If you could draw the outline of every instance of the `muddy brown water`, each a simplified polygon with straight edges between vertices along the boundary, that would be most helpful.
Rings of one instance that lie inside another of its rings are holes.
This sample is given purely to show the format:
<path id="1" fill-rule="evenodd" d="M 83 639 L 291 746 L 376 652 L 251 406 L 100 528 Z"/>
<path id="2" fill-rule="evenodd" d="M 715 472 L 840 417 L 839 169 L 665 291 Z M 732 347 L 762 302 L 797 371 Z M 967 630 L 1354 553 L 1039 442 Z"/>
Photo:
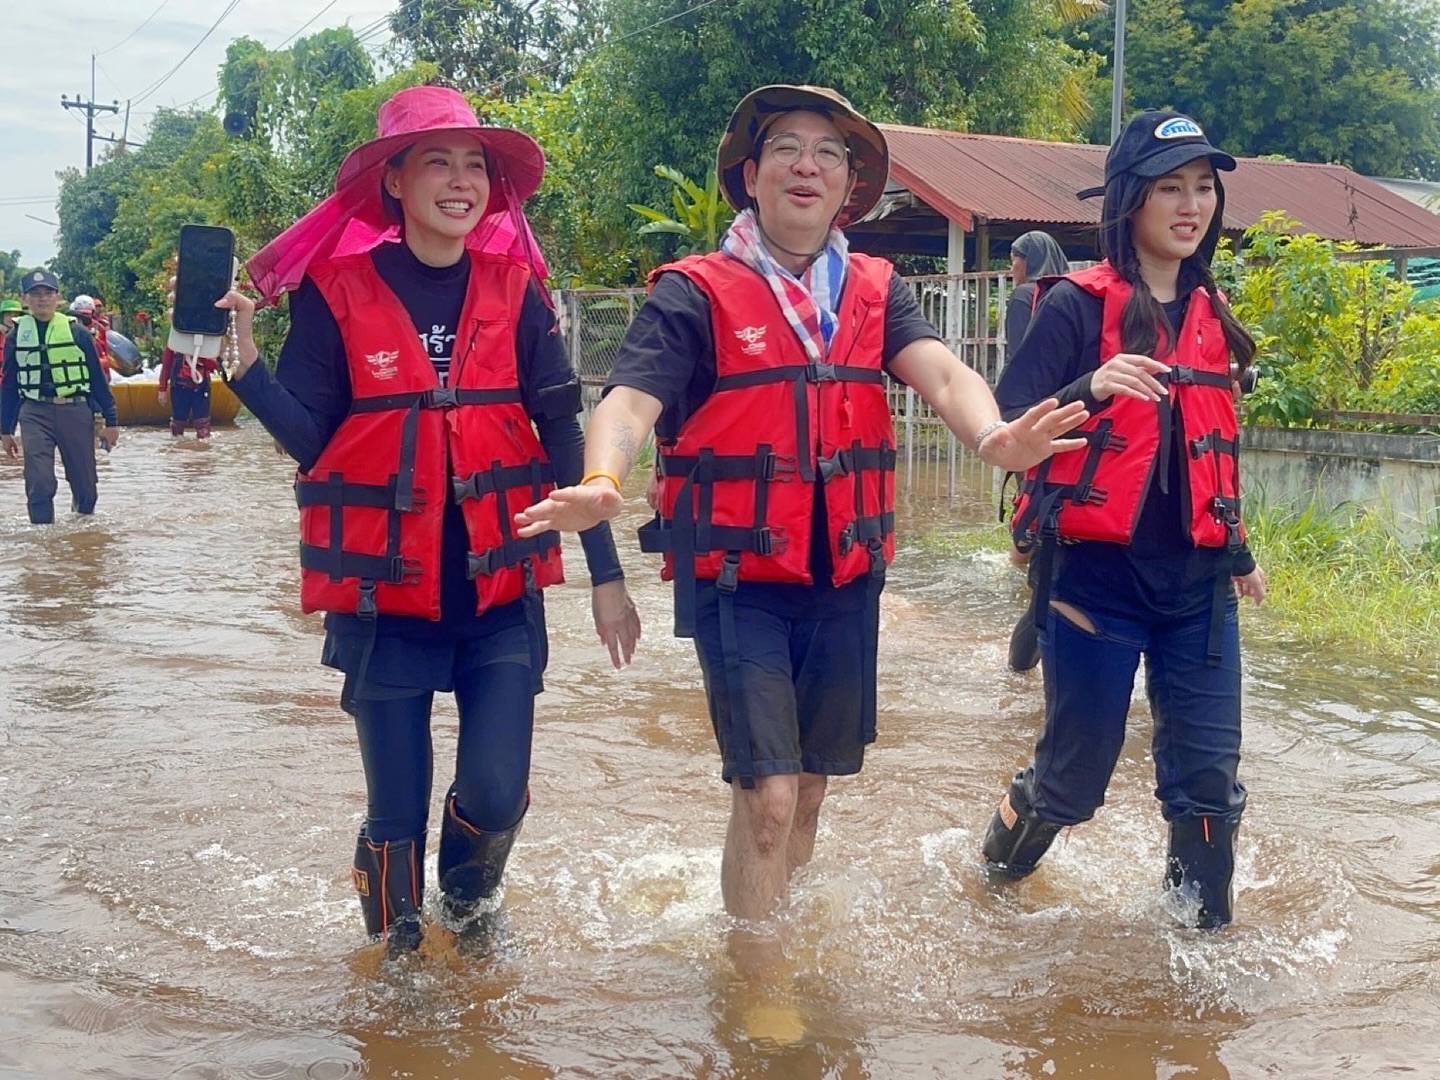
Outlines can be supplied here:
<path id="1" fill-rule="evenodd" d="M 137 428 L 102 462 L 99 514 L 38 529 L 25 524 L 19 466 L 0 463 L 0 1077 L 215 1078 L 467 1077 L 1150 1078 L 1440 1076 L 1440 703 L 1434 671 L 1375 672 L 1342 656 L 1299 654 L 1275 641 L 1247 651 L 1245 778 L 1253 794 L 1239 849 L 1236 926 L 1216 936 L 1178 928 L 1158 896 L 1163 844 L 1141 700 L 1108 805 L 1016 889 L 992 891 L 977 864 L 977 844 L 1007 774 L 1028 756 L 1041 708 L 1039 678 L 1004 671 L 1004 643 L 1021 598 L 1019 576 L 998 557 L 945 555 L 923 541 L 989 509 L 918 497 L 902 508 L 903 543 L 883 607 L 880 737 L 861 776 L 833 783 L 814 863 L 800 873 L 785 924 L 790 999 L 806 1034 L 790 1045 L 749 1038 L 755 991 L 736 980 L 728 962 L 717 875 L 726 808 L 691 648 L 668 635 L 670 595 L 632 539 L 645 508 L 634 498 L 620 540 L 646 630 L 639 658 L 621 674 L 602 661 L 580 583 L 551 592 L 552 664 L 538 709 L 532 811 L 510 866 L 501 935 L 491 955 L 473 957 L 436 932 L 416 962 L 382 966 L 363 938 L 346 868 L 365 797 L 352 730 L 336 706 L 339 678 L 318 666 L 319 622 L 298 611 L 290 472 L 257 425 L 241 421 L 205 449 Z M 437 708 L 437 761 L 453 754 L 453 707 Z"/>

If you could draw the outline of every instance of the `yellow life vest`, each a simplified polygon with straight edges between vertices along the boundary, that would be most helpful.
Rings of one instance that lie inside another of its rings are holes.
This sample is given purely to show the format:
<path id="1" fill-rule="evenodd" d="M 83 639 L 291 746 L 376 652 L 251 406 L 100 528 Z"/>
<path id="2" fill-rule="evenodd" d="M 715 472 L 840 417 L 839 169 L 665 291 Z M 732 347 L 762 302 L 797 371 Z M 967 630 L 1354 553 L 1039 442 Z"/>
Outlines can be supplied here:
<path id="1" fill-rule="evenodd" d="M 41 399 L 45 370 L 48 366 L 55 397 L 61 398 L 89 392 L 90 373 L 86 356 L 74 340 L 71 317 L 57 312 L 48 324 L 44 342 L 40 340 L 39 325 L 32 315 L 23 315 L 15 322 L 17 377 L 19 390 L 22 396 L 37 400 Z"/>

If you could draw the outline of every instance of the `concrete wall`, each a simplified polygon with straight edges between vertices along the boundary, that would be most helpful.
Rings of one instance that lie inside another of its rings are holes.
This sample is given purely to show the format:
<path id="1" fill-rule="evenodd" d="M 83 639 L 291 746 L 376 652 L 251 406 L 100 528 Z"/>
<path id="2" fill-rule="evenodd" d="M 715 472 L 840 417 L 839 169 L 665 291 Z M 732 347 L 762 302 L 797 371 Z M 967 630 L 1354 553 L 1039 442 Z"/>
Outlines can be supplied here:
<path id="1" fill-rule="evenodd" d="M 1267 501 L 1307 505 L 1314 497 L 1327 510 L 1347 505 L 1385 512 L 1394 519 L 1401 537 L 1417 543 L 1440 521 L 1440 436 L 1386 434 L 1317 430 L 1253 427 L 1242 430 L 1242 480 L 1246 493 L 1262 494 Z"/>

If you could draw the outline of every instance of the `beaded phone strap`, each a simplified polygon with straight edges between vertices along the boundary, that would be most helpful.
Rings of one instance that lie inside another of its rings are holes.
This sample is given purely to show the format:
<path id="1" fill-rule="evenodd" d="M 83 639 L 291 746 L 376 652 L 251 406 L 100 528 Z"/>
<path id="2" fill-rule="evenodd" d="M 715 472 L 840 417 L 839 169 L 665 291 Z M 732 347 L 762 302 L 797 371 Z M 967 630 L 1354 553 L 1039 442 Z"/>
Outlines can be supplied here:
<path id="1" fill-rule="evenodd" d="M 236 313 L 232 310 L 229 315 L 226 333 L 217 362 L 217 368 L 224 383 L 229 384 L 238 375 L 239 359 L 238 333 Z"/>

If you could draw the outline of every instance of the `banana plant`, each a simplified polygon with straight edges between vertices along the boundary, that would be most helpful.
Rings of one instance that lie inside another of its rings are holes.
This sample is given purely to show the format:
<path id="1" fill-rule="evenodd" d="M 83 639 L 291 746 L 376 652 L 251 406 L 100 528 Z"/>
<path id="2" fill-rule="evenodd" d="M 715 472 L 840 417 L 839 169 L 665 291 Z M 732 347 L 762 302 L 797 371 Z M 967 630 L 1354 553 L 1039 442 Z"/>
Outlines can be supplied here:
<path id="1" fill-rule="evenodd" d="M 679 254 L 704 254 L 714 251 L 734 215 L 719 193 L 717 173 L 713 167 L 708 172 L 704 189 L 677 169 L 657 164 L 655 174 L 672 185 L 671 200 L 673 213 L 640 204 L 628 204 L 628 208 L 646 221 L 636 229 L 639 235 L 672 234 L 682 238 Z"/>

